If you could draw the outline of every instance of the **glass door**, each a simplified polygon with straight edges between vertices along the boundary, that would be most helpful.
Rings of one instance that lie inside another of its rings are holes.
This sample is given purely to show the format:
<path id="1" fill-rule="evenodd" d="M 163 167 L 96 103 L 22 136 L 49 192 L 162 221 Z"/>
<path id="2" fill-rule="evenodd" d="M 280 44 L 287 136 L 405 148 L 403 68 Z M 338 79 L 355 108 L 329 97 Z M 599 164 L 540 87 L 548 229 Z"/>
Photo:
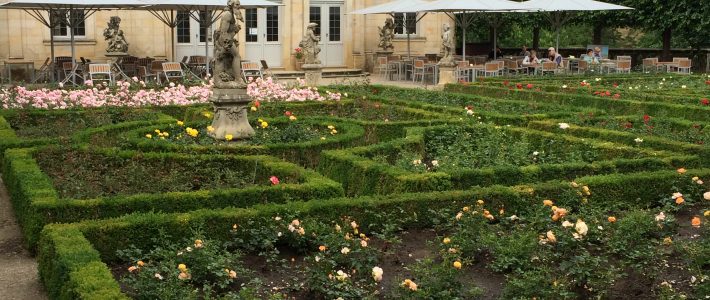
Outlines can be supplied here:
<path id="1" fill-rule="evenodd" d="M 319 58 L 324 66 L 331 67 L 340 67 L 344 66 L 344 48 L 342 40 L 343 8 L 343 4 L 315 4 L 310 7 L 309 14 L 309 22 L 318 24 L 315 34 L 321 36 L 321 51 Z"/>

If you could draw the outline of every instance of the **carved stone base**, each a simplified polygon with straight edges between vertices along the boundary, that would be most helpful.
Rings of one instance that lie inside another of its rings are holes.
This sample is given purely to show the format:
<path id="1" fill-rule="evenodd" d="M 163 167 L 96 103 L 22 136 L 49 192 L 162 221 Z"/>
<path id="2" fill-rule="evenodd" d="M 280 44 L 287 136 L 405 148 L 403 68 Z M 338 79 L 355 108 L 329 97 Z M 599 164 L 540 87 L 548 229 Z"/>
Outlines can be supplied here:
<path id="1" fill-rule="evenodd" d="M 455 70 L 456 70 L 455 66 L 444 65 L 440 65 L 439 68 L 439 80 L 438 85 L 442 86 L 446 84 L 456 83 L 456 77 Z"/>
<path id="2" fill-rule="evenodd" d="M 318 64 L 305 64 L 301 66 L 305 73 L 305 80 L 307 85 L 313 87 L 318 86 L 319 83 L 322 79 L 322 65 Z"/>
<path id="3" fill-rule="evenodd" d="M 214 117 L 212 125 L 214 129 L 209 135 L 217 140 L 226 140 L 225 135 L 232 135 L 232 139 L 236 141 L 240 139 L 246 139 L 254 136 L 255 132 L 249 123 L 247 117 L 248 106 L 252 99 L 246 93 L 246 89 L 214 89 L 211 101 L 214 106 Z"/>
<path id="4" fill-rule="evenodd" d="M 385 56 L 389 56 L 393 54 L 395 52 L 391 50 L 384 51 L 386 50 L 379 50 L 375 52 L 377 57 Z"/>

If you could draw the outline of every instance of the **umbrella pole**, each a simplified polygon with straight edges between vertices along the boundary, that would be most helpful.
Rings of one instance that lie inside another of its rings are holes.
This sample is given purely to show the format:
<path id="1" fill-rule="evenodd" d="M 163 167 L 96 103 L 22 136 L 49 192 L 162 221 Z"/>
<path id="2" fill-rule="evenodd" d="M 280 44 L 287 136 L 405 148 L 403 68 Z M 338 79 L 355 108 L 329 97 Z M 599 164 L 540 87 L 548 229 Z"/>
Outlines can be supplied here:
<path id="1" fill-rule="evenodd" d="M 560 49 L 559 48 L 560 30 L 560 29 L 561 28 L 557 27 L 556 38 L 556 53 L 559 53 Z"/>
<path id="2" fill-rule="evenodd" d="M 494 45 L 493 43 L 494 60 L 498 59 L 497 58 L 497 26 L 494 26 L 493 29 L 493 39 Z"/>
<path id="3" fill-rule="evenodd" d="M 77 85 L 76 80 L 76 73 L 77 69 L 75 57 L 75 45 L 74 26 L 77 24 L 73 23 L 73 21 L 74 20 L 70 20 L 69 24 L 73 25 L 69 27 L 70 33 L 71 56 L 72 62 L 72 82 L 76 85 Z M 69 13 L 69 18 L 72 18 L 73 9 L 71 9 Z"/>
<path id="4" fill-rule="evenodd" d="M 410 38 L 410 34 L 408 30 L 407 35 L 407 47 L 408 59 L 412 60 L 411 59 L 411 51 Z"/>
<path id="5" fill-rule="evenodd" d="M 205 53 L 206 63 L 205 67 L 207 75 L 208 74 L 210 74 L 210 68 L 209 63 L 210 65 L 209 52 L 209 32 L 211 32 L 211 25 L 207 27 L 206 26 L 205 41 Z"/>
<path id="6" fill-rule="evenodd" d="M 462 23 L 461 21 L 462 28 L 462 57 L 465 62 L 466 59 L 466 28 L 468 24 L 468 23 L 466 20 L 466 15 L 465 11 L 463 16 L 462 17 Z"/>
<path id="7" fill-rule="evenodd" d="M 176 25 L 175 21 L 175 17 L 174 15 L 175 11 L 173 10 L 171 10 L 171 25 L 170 23 L 171 31 L 171 44 L 172 60 L 175 61 L 176 61 L 176 55 L 175 36 L 175 26 L 172 25 Z"/>
<path id="8" fill-rule="evenodd" d="M 50 54 L 51 56 L 50 61 L 50 65 L 51 81 L 54 82 L 55 80 L 55 73 L 56 69 L 55 62 L 55 53 L 54 36 L 53 27 L 51 27 L 50 30 Z"/>

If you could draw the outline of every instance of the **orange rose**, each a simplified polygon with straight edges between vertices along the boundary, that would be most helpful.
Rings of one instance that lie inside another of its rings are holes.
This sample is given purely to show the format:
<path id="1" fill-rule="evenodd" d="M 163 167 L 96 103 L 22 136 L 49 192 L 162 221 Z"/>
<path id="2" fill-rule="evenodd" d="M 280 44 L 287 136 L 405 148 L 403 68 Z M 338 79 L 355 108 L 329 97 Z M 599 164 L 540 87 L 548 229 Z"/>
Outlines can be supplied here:
<path id="1" fill-rule="evenodd" d="M 609 215 L 608 220 L 610 223 L 615 223 L 617 221 L 616 217 L 612 216 L 610 216 Z"/>
<path id="2" fill-rule="evenodd" d="M 551 200 L 544 200 L 543 203 L 544 206 L 548 206 L 552 207 L 553 205 L 553 201 Z"/>
<path id="3" fill-rule="evenodd" d="M 700 217 L 696 216 L 694 217 L 693 217 L 691 221 L 691 225 L 696 228 L 699 228 L 702 222 L 701 221 Z"/>
<path id="4" fill-rule="evenodd" d="M 685 201 L 683 197 L 678 197 L 677 199 L 676 197 L 675 203 L 679 205 L 683 204 Z"/>

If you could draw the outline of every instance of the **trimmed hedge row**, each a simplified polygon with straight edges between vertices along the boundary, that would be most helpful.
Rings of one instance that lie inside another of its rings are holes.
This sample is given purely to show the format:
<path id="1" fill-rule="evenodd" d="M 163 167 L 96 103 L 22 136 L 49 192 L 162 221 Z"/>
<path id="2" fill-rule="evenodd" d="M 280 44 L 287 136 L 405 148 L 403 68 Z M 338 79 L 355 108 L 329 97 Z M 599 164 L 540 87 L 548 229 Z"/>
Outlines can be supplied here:
<path id="1" fill-rule="evenodd" d="M 187 153 L 210 153 L 252 155 L 268 155 L 276 157 L 304 166 L 312 168 L 318 165 L 321 151 L 328 149 L 339 149 L 363 143 L 365 131 L 362 126 L 341 119 L 327 118 L 314 118 L 310 119 L 297 121 L 322 126 L 335 125 L 339 133 L 329 137 L 325 140 L 314 140 L 297 143 L 278 143 L 262 145 L 183 145 L 144 138 L 145 134 L 156 129 L 156 126 L 148 126 L 128 131 L 120 135 L 129 148 L 144 151 Z M 264 119 L 273 124 L 290 122 L 286 116 L 274 119 Z M 189 123 L 184 126 L 197 126 L 193 123 Z"/>
<path id="2" fill-rule="evenodd" d="M 702 107 L 692 107 L 685 105 L 654 102 L 647 102 L 599 97 L 588 95 L 572 95 L 565 93 L 541 92 L 526 90 L 521 90 L 498 87 L 477 85 L 475 86 L 467 86 L 456 84 L 450 84 L 445 87 L 446 91 L 493 97 L 507 98 L 535 103 L 555 103 L 559 105 L 575 107 L 586 107 L 599 109 L 611 112 L 616 115 L 622 115 L 644 113 L 659 117 L 670 117 L 675 118 L 680 117 L 691 120 L 706 121 L 710 121 L 710 108 Z"/>
<path id="3" fill-rule="evenodd" d="M 639 146 L 644 148 L 648 148 L 662 150 L 684 154 L 697 155 L 704 165 L 710 164 L 710 148 L 704 145 L 691 144 L 653 136 L 643 136 L 643 142 L 640 144 L 634 141 L 640 136 L 638 134 L 593 127 L 576 126 L 571 124 L 567 131 L 576 136 L 604 140 L 629 146 Z M 533 121 L 529 123 L 529 128 L 547 131 L 554 131 L 558 130 L 558 124 L 554 121 Z"/>
<path id="4" fill-rule="evenodd" d="M 478 199 L 483 199 L 492 207 L 506 206 L 506 211 L 515 213 L 523 212 L 533 206 L 541 204 L 542 199 L 554 199 L 562 207 L 579 202 L 578 192 L 565 182 L 552 182 L 528 186 L 508 187 L 495 186 L 464 191 L 456 191 L 338 199 L 265 205 L 244 209 L 201 210 L 182 214 L 161 214 L 149 213 L 128 215 L 121 218 L 81 222 L 72 224 L 53 224 L 46 226 L 42 232 L 39 252 L 40 276 L 53 299 L 125 299 L 105 263 L 117 261 L 115 250 L 134 245 L 143 249 L 155 246 L 153 237 L 163 233 L 173 236 L 190 236 L 194 227 L 210 233 L 210 239 L 229 240 L 231 224 L 244 224 L 255 218 L 271 217 L 285 213 L 295 213 L 301 218 L 338 219 L 346 215 L 358 221 L 363 229 L 372 224 L 381 224 L 383 213 L 392 218 L 417 216 L 404 226 L 408 228 L 427 228 L 432 226 L 435 218 L 431 213 L 438 209 L 458 209 L 463 206 L 472 204 Z M 655 206 L 658 200 L 675 188 L 673 182 L 679 175 L 674 171 L 661 171 L 652 173 L 618 174 L 580 178 L 576 182 L 589 186 L 592 192 L 588 203 L 609 209 L 640 208 Z M 710 176 L 710 169 L 688 171 L 695 176 Z"/>
<path id="5" fill-rule="evenodd" d="M 114 159 L 130 159 L 138 154 L 143 159 L 163 161 L 168 160 L 195 160 L 200 161 L 227 160 L 252 165 L 254 169 L 268 170 L 270 175 L 294 178 L 298 180 L 299 184 L 280 184 L 276 186 L 255 186 L 237 189 L 203 190 L 192 192 L 180 192 L 125 195 L 91 199 L 60 199 L 51 179 L 42 171 L 33 157 L 33 153 L 38 149 L 11 149 L 6 151 L 3 172 L 3 179 L 10 194 L 14 209 L 30 249 L 34 249 L 37 244 L 38 235 L 44 225 L 56 222 L 75 222 L 81 220 L 114 217 L 138 211 L 181 212 L 204 208 L 245 207 L 262 203 L 281 203 L 306 199 L 322 199 L 342 196 L 344 193 L 341 185 L 319 174 L 267 156 L 184 155 L 172 153 L 143 153 L 131 151 L 91 150 L 75 150 L 88 151 Z"/>
<path id="6" fill-rule="evenodd" d="M 289 111 L 301 119 L 307 119 L 315 116 L 322 118 L 326 116 L 333 119 L 357 124 L 365 128 L 364 144 L 372 144 L 403 137 L 407 127 L 428 126 L 446 123 L 442 120 L 452 119 L 448 114 L 442 114 L 433 109 L 411 107 L 397 103 L 372 98 L 368 100 L 359 98 L 337 101 L 311 102 L 270 102 L 261 105 L 258 112 L 251 114 L 258 116 L 262 115 L 273 118 L 283 116 L 285 111 Z M 211 121 L 211 111 L 203 109 L 190 109 L 184 119 L 190 122 L 197 121 Z M 364 117 L 356 111 L 361 110 L 370 112 L 380 110 L 393 112 L 396 116 L 392 119 L 381 119 L 375 120 L 371 117 Z"/>
<path id="7" fill-rule="evenodd" d="M 46 123 L 46 119 L 51 116 L 70 116 L 75 115 L 79 117 L 86 114 L 100 114 L 104 113 L 109 114 L 126 114 L 130 108 L 102 108 L 100 109 L 72 110 L 51 111 L 43 110 L 30 110 L 26 111 L 14 110 L 8 110 L 0 111 L 0 160 L 5 150 L 15 148 L 25 148 L 56 143 L 71 136 L 61 137 L 43 137 L 39 138 L 25 137 L 18 136 L 16 132 L 11 126 L 8 120 L 22 115 L 26 115 L 43 120 L 42 122 Z M 146 114 L 147 118 L 160 122 L 160 121 L 175 120 L 171 117 L 159 112 L 154 112 L 144 109 L 132 109 L 134 114 Z M 52 126 L 52 124 L 46 124 L 46 126 Z M 136 123 L 142 121 L 132 121 Z"/>
<path id="8" fill-rule="evenodd" d="M 484 186 L 496 184 L 510 185 L 533 182 L 609 173 L 624 173 L 682 167 L 699 167 L 703 164 L 697 156 L 689 155 L 678 155 L 668 152 L 634 148 L 597 140 L 592 140 L 522 128 L 504 128 L 516 134 L 536 136 L 540 139 L 556 139 L 568 143 L 592 145 L 610 159 L 588 163 L 545 164 L 514 167 L 494 167 L 463 170 L 448 173 L 442 172 L 418 173 L 373 160 L 367 157 L 379 153 L 398 153 L 404 151 L 424 153 L 426 133 L 442 128 L 435 127 L 425 129 L 412 128 L 406 138 L 371 146 L 342 150 L 324 151 L 318 170 L 322 174 L 343 184 L 346 194 L 351 196 L 414 192 L 439 191 L 454 189 L 464 189 L 479 185 Z M 628 159 L 623 155 L 644 154 L 645 157 Z"/>

